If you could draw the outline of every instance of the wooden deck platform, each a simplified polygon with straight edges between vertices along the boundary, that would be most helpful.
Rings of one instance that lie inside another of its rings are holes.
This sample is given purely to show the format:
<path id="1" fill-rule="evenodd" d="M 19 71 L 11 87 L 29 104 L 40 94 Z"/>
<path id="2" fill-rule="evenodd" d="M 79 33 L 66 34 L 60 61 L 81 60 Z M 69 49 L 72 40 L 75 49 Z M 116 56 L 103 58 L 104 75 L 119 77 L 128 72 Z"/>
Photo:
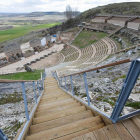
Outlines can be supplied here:
<path id="1" fill-rule="evenodd" d="M 24 137 L 25 140 L 70 140 L 68 139 L 77 140 L 122 140 L 120 139 L 127 140 L 135 140 L 133 139 L 139 140 L 140 138 L 140 115 L 123 121 L 115 124 L 105 125 L 107 124 L 104 120 L 102 116 L 97 115 L 97 113 L 89 109 L 87 106 L 73 98 L 58 87 L 57 82 L 54 78 L 50 77 L 45 79 L 44 86 L 45 87 L 44 92 L 37 107 L 33 117 L 31 125 L 29 127 L 28 132 Z"/>

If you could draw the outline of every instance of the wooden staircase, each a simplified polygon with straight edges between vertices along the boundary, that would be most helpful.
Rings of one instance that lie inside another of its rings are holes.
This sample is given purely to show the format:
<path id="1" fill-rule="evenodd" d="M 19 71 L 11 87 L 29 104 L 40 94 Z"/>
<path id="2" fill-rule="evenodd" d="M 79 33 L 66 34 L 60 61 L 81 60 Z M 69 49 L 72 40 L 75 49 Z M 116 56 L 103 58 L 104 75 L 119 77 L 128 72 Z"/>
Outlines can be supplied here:
<path id="1" fill-rule="evenodd" d="M 99 129 L 104 127 L 105 125 L 100 116 L 94 116 L 94 115 L 91 110 L 87 110 L 86 106 L 82 106 L 78 101 L 74 99 L 69 95 L 59 88 L 57 82 L 53 77 L 50 77 L 45 79 L 44 86 L 44 92 L 39 103 L 33 118 L 30 127 L 28 134 L 25 138 L 25 140 L 54 140 L 52 139 L 59 140 L 68 140 L 88 133 Z"/>

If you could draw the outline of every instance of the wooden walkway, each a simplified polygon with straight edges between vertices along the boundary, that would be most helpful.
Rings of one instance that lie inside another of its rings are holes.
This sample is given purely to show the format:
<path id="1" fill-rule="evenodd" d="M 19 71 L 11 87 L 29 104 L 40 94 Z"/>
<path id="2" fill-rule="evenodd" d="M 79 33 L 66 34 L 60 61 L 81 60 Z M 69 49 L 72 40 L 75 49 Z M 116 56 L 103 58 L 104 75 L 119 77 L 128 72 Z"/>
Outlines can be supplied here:
<path id="1" fill-rule="evenodd" d="M 77 140 L 122 140 L 120 139 L 127 140 L 134 140 L 132 139 L 140 140 L 140 116 L 136 116 L 130 119 L 114 124 L 108 125 L 104 125 L 107 123 L 102 120 L 102 116 L 95 116 L 93 112 L 81 103 L 76 100 L 59 88 L 57 82 L 54 78 L 50 77 L 45 79 L 44 85 L 45 89 L 41 99 L 35 112 L 32 122 L 28 131 L 28 134 L 25 136 L 25 140 L 70 140 L 68 139 Z"/>

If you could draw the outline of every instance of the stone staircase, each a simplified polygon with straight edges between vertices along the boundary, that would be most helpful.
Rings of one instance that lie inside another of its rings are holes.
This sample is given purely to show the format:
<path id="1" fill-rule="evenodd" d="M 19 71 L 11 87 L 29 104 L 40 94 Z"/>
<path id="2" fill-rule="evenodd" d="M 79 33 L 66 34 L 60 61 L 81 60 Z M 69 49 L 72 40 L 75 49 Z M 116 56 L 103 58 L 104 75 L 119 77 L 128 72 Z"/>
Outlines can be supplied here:
<path id="1" fill-rule="evenodd" d="M 36 110 L 34 117 L 32 120 L 28 134 L 25 138 L 25 140 L 51 140 L 55 139 L 60 140 L 66 140 L 71 139 L 76 137 L 99 129 L 104 127 L 105 125 L 100 116 L 95 116 L 92 111 L 87 109 L 86 107 L 76 100 L 59 88 L 59 87 L 56 80 L 52 77 L 48 77 L 45 79 L 44 86 L 44 92 Z"/>

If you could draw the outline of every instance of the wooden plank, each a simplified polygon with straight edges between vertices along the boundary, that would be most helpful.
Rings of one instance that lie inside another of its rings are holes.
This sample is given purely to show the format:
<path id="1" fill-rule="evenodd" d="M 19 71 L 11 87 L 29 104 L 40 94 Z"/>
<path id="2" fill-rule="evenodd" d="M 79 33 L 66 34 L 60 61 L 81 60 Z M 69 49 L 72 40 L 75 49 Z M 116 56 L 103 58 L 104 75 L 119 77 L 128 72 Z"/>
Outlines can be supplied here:
<path id="1" fill-rule="evenodd" d="M 80 131 L 94 126 L 95 127 L 97 126 L 98 128 L 98 125 L 104 125 L 104 123 L 102 122 L 100 117 L 98 115 L 97 117 L 89 118 L 82 120 L 69 124 L 54 128 L 55 129 L 46 130 L 48 131 L 43 131 L 39 133 L 33 134 L 35 135 L 28 136 L 24 139 L 27 140 L 38 140 L 43 138 L 44 139 L 46 138 L 48 140 L 64 136 L 65 135 L 67 135 L 73 133 L 77 131 Z"/>
<path id="2" fill-rule="evenodd" d="M 46 122 L 40 123 L 41 124 L 32 125 L 30 128 L 30 133 L 33 134 L 31 133 L 36 133 L 41 131 L 50 129 L 60 126 L 70 123 L 78 121 L 82 119 L 89 118 L 89 117 L 93 117 L 93 115 L 91 111 L 83 111 L 85 112 L 75 113 L 77 114 L 72 114 L 72 115 L 60 118 Z"/>
<path id="3" fill-rule="evenodd" d="M 40 110 L 40 111 L 46 109 L 47 110 L 48 109 L 52 109 L 58 106 L 64 106 L 69 104 L 76 103 L 76 101 L 71 99 L 67 99 L 67 103 L 66 101 L 64 102 L 50 103 L 52 104 L 48 103 L 50 104 L 45 104 L 45 106 L 38 107 L 37 110 L 37 111 Z"/>
<path id="4" fill-rule="evenodd" d="M 70 140 L 85 140 L 87 139 L 83 139 L 83 138 L 84 137 L 80 136 L 72 139 Z"/>
<path id="5" fill-rule="evenodd" d="M 131 118 L 131 121 L 136 125 L 139 130 L 140 130 L 140 119 L 136 116 L 135 116 Z"/>
<path id="6" fill-rule="evenodd" d="M 79 105 L 75 106 L 70 106 L 67 108 L 65 108 L 59 111 L 55 111 L 51 113 L 52 112 L 49 113 L 45 111 L 37 114 L 36 113 L 35 118 L 43 116 L 50 115 L 56 113 L 62 112 L 66 112 L 67 110 L 71 110 L 72 108 L 75 109 L 73 108 L 83 107 Z"/>
<path id="7" fill-rule="evenodd" d="M 59 101 L 58 101 L 54 103 L 44 103 L 43 105 L 39 104 L 38 108 L 46 107 L 46 106 L 50 107 L 63 104 L 64 103 L 68 103 L 69 101 L 73 101 L 77 102 L 71 98 L 70 99 L 66 99 Z"/>
<path id="8" fill-rule="evenodd" d="M 43 99 L 45 97 L 50 98 L 59 96 L 64 95 L 67 93 L 60 92 L 56 92 L 54 93 L 49 94 L 45 93 L 47 94 L 44 93 L 42 97 Z"/>
<path id="9" fill-rule="evenodd" d="M 35 116 L 41 115 L 41 114 L 45 113 L 46 115 L 49 114 L 56 112 L 61 111 L 65 109 L 67 109 L 74 106 L 74 107 L 78 106 L 82 106 L 78 103 L 72 103 L 74 104 L 70 104 L 63 106 L 58 106 L 55 108 L 48 110 L 45 109 L 40 111 L 39 109 L 35 114 Z"/>
<path id="10" fill-rule="evenodd" d="M 48 121 L 59 118 L 66 116 L 68 116 L 76 113 L 81 112 L 86 110 L 84 106 L 82 106 L 78 107 L 70 108 L 69 110 L 61 111 L 54 113 L 46 116 L 36 117 L 38 118 L 33 118 L 33 124 L 41 123 L 47 121 Z"/>
<path id="11" fill-rule="evenodd" d="M 123 140 L 134 140 L 134 139 L 126 129 L 121 122 L 117 122 L 119 123 L 113 124 L 113 126 L 119 135 Z"/>
<path id="12" fill-rule="evenodd" d="M 42 99 L 49 99 L 47 100 L 52 99 L 62 96 L 66 96 L 66 95 L 70 97 L 70 96 L 64 93 L 59 93 L 55 94 L 51 94 L 50 96 L 45 96 L 47 95 L 42 96 L 41 100 Z"/>
<path id="13" fill-rule="evenodd" d="M 140 131 L 139 130 L 130 119 L 128 119 L 121 122 L 123 123 L 123 124 L 127 130 L 134 138 L 134 139 L 139 140 L 140 138 Z"/>
<path id="14" fill-rule="evenodd" d="M 138 115 L 137 116 L 140 120 L 140 115 Z"/>
<path id="15" fill-rule="evenodd" d="M 88 133 L 82 136 L 83 138 L 83 140 L 96 140 L 96 139 L 93 133 L 91 132 L 89 133 Z M 105 140 L 105 139 L 104 138 L 104 140 Z"/>
<path id="16" fill-rule="evenodd" d="M 118 134 L 115 130 L 113 126 L 111 125 L 104 127 L 103 129 L 105 132 L 109 140 L 121 140 L 120 136 Z"/>
<path id="17" fill-rule="evenodd" d="M 42 99 L 40 102 L 40 105 L 43 105 L 45 103 L 49 103 L 53 102 L 54 103 L 58 101 L 61 101 L 65 99 L 70 99 L 72 97 L 66 96 L 61 96 L 58 98 L 56 98 L 48 100 L 46 99 L 47 100 L 43 99 L 45 100 Z"/>
<path id="18" fill-rule="evenodd" d="M 108 138 L 103 129 L 102 128 L 100 129 L 93 132 L 93 133 L 95 136 L 96 140 L 108 140 Z"/>
<path id="19" fill-rule="evenodd" d="M 92 132 L 103 127 L 102 125 L 99 126 L 98 124 L 98 128 L 96 127 L 91 127 L 87 129 L 85 129 L 81 131 L 75 132 L 71 134 L 55 139 L 58 140 L 70 140 L 68 139 L 72 140 L 71 139 L 76 137 L 77 138 L 79 136 L 86 134 L 90 132 Z"/>
<path id="20" fill-rule="evenodd" d="M 71 98 L 71 97 L 65 94 L 65 95 L 58 96 L 53 98 L 49 98 L 49 99 L 46 97 L 41 98 L 40 103 L 43 102 L 45 102 L 56 101 L 60 99 Z"/>

